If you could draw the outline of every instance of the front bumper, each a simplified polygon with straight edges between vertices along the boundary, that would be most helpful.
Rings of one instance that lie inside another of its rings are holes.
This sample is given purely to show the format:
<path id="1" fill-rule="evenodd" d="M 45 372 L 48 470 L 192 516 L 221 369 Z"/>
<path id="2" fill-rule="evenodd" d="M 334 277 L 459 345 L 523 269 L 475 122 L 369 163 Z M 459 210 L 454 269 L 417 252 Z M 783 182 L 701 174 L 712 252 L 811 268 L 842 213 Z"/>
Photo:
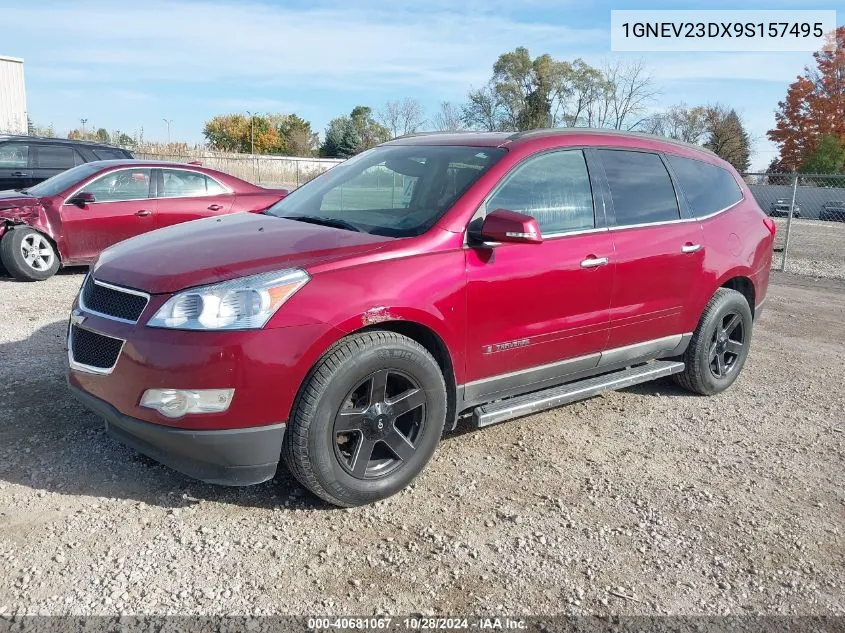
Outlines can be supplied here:
<path id="1" fill-rule="evenodd" d="M 105 420 L 106 431 L 111 437 L 169 467 L 189 476 L 209 483 L 232 486 L 257 484 L 271 479 L 277 470 L 285 428 L 283 423 L 254 427 L 219 430 L 187 430 L 146 422 L 123 414 L 107 402 L 86 392 L 69 382 L 70 391 L 82 404 Z"/>

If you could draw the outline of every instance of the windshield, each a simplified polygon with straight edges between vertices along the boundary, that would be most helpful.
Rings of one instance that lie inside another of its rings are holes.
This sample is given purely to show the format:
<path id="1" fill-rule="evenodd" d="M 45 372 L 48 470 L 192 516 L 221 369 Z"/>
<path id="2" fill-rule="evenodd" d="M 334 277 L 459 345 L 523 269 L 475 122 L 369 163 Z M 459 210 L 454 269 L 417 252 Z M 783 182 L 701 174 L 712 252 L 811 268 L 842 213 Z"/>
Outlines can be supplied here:
<path id="1" fill-rule="evenodd" d="M 87 177 L 102 169 L 102 165 L 98 161 L 77 166 L 60 173 L 38 184 L 26 189 L 26 193 L 31 195 L 40 197 L 53 196 L 63 192 Z"/>
<path id="2" fill-rule="evenodd" d="M 423 234 L 444 214 L 465 191 L 503 155 L 506 150 L 499 148 L 459 146 L 405 146 L 397 145 L 374 148 L 343 163 L 297 189 L 265 212 L 271 215 L 393 237 L 406 237 Z"/>

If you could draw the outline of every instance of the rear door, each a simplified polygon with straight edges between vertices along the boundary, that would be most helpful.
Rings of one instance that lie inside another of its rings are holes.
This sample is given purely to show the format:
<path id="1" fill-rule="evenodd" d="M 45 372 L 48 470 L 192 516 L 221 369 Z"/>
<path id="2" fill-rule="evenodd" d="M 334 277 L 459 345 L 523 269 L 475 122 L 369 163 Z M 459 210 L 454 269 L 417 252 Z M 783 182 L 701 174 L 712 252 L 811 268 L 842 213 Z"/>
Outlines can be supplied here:
<path id="1" fill-rule="evenodd" d="M 610 196 L 609 212 L 616 263 L 616 274 L 611 304 L 611 330 L 608 350 L 643 343 L 643 349 L 662 346 L 658 340 L 684 333 L 683 308 L 696 293 L 703 274 L 704 238 L 702 227 L 698 221 L 688 216 L 685 205 L 681 205 L 672 180 L 661 155 L 647 151 L 600 149 L 595 152 L 601 159 Z"/>
<path id="2" fill-rule="evenodd" d="M 196 219 L 230 213 L 236 195 L 230 189 L 209 175 L 195 170 L 175 168 L 154 169 L 158 185 L 157 228 L 163 227 Z"/>
<path id="3" fill-rule="evenodd" d="M 41 182 L 61 172 L 86 162 L 77 150 L 69 144 L 36 143 L 31 145 L 30 151 L 34 151 L 34 161 L 30 161 L 33 168 L 33 181 Z"/>
<path id="4" fill-rule="evenodd" d="M 62 217 L 69 258 L 75 262 L 89 261 L 107 247 L 120 241 L 154 229 L 156 201 L 152 195 L 152 170 L 148 168 L 127 168 L 112 171 L 95 178 L 69 197 L 82 192 L 94 194 L 95 202 L 84 205 L 73 204 L 68 199 L 62 206 Z"/>
<path id="5" fill-rule="evenodd" d="M 541 244 L 503 244 L 492 247 L 470 245 L 466 250 L 467 280 L 467 378 L 465 399 L 478 402 L 559 382 L 562 376 L 595 368 L 608 339 L 610 302 L 615 268 L 610 235 L 606 227 L 602 193 L 591 178 L 592 168 L 579 148 L 545 152 L 528 158 L 506 176 L 490 196 L 478 215 L 504 207 L 536 218 L 543 237 Z"/>
<path id="6" fill-rule="evenodd" d="M 30 148 L 27 143 L 16 141 L 0 142 L 0 190 L 24 188 L 35 184 L 32 179 L 32 171 L 30 167 Z"/>

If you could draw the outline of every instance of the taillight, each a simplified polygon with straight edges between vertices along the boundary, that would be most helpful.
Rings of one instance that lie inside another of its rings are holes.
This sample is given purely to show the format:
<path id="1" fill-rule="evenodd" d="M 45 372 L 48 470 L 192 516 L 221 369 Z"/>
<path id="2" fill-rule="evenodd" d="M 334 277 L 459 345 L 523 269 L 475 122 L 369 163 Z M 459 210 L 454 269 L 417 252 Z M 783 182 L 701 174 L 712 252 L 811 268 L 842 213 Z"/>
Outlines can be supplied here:
<path id="1" fill-rule="evenodd" d="M 777 228 L 775 222 L 769 217 L 764 217 L 764 223 L 767 228 L 773 237 L 775 236 Z"/>

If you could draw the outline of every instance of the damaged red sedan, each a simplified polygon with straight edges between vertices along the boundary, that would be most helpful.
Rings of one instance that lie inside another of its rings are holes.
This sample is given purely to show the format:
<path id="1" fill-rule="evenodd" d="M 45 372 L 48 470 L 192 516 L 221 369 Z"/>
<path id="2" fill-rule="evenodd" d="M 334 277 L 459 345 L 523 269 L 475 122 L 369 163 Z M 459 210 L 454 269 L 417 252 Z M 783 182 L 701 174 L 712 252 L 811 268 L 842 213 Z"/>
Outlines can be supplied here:
<path id="1" fill-rule="evenodd" d="M 68 170 L 30 188 L 0 192 L 0 261 L 11 276 L 23 281 L 37 281 L 49 278 L 62 266 L 84 265 L 93 261 L 102 250 L 120 241 L 152 230 L 195 219 L 243 211 L 262 211 L 283 198 L 288 191 L 281 189 L 266 189 L 217 171 L 196 165 L 160 161 L 110 160 L 87 163 Z"/>

